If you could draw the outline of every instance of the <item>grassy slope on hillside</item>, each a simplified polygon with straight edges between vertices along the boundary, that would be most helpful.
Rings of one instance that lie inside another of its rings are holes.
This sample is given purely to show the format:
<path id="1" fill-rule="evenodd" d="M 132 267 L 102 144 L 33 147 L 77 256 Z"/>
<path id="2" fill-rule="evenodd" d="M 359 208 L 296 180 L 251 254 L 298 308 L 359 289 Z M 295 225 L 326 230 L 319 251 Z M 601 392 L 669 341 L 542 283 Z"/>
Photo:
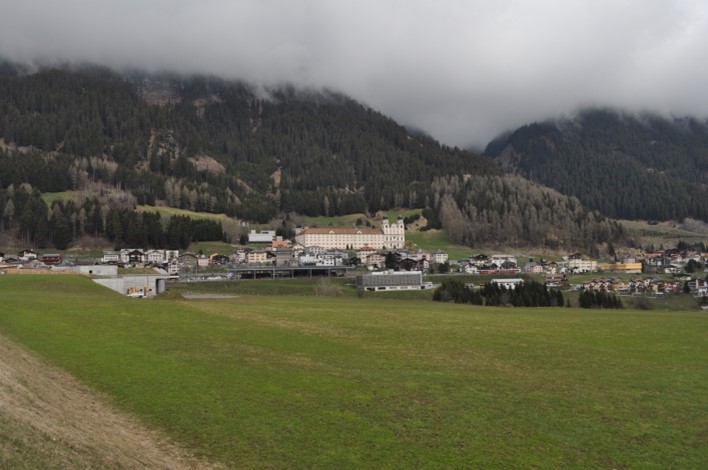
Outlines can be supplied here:
<path id="1" fill-rule="evenodd" d="M 703 242 L 708 244 L 708 234 L 687 230 L 680 224 L 673 222 L 658 222 L 653 225 L 648 224 L 646 221 L 640 221 L 622 220 L 621 223 L 636 234 L 640 239 L 643 247 L 654 245 L 655 249 L 659 249 L 662 246 L 667 249 L 676 247 L 678 241 L 682 240 L 691 244 Z"/>
<path id="2" fill-rule="evenodd" d="M 405 302 L 376 298 L 244 297 L 217 301 L 149 301 L 128 299 L 75 277 L 7 276 L 0 278 L 0 294 L 5 302 L 0 317 L 0 329 L 109 395 L 120 405 L 200 452 L 237 467 L 530 467 L 616 468 L 620 467 L 699 468 L 705 465 L 706 445 L 708 318 L 703 314 L 616 312 L 568 310 L 489 309 L 424 302 Z"/>
<path id="3" fill-rule="evenodd" d="M 456 262 L 461 259 L 467 258 L 477 253 L 474 249 L 460 245 L 455 245 L 448 240 L 444 232 L 437 230 L 430 230 L 423 232 L 406 232 L 406 240 L 414 244 L 414 246 L 433 252 L 439 249 L 448 253 L 450 261 Z"/>

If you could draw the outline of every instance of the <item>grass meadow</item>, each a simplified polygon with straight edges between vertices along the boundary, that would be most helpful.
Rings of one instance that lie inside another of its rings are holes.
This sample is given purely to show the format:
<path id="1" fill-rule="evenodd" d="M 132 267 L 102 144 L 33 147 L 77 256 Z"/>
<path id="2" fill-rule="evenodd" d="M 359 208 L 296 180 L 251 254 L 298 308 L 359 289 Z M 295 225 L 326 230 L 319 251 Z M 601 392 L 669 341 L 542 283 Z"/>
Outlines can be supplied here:
<path id="1" fill-rule="evenodd" d="M 708 314 L 688 312 L 485 308 L 371 296 L 365 298 L 261 295 L 244 294 L 232 299 L 185 301 L 174 295 L 155 301 L 129 299 L 75 276 L 1 276 L 0 281 L 0 331 L 109 396 L 118 408 L 137 416 L 146 424 L 161 430 L 196 453 L 238 468 L 705 468 L 708 463 Z"/>

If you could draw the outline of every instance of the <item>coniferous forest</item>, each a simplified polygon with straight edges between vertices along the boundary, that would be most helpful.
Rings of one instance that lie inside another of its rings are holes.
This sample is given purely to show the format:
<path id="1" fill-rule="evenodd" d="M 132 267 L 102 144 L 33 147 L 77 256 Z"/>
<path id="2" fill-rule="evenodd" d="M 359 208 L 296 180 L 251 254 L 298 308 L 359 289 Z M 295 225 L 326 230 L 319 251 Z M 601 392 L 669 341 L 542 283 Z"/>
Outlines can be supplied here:
<path id="1" fill-rule="evenodd" d="M 648 208 L 648 202 L 625 196 L 627 207 L 600 203 L 595 190 L 580 195 L 567 188 L 554 191 L 519 176 L 503 176 L 502 164 L 468 151 L 447 147 L 428 137 L 412 132 L 380 113 L 336 92 L 304 90 L 285 87 L 266 89 L 211 77 L 183 77 L 169 74 L 121 73 L 95 66 L 67 66 L 32 69 L 6 62 L 0 68 L 0 231 L 14 234 L 22 243 L 63 247 L 85 235 L 103 237 L 117 245 L 142 243 L 148 246 L 184 246 L 185 239 L 177 241 L 168 220 L 155 221 L 153 215 L 133 213 L 137 205 L 163 205 L 202 212 L 221 213 L 254 223 L 266 223 L 281 214 L 337 215 L 403 208 L 421 209 L 431 228 L 443 228 L 452 241 L 472 246 L 493 242 L 509 245 L 593 250 L 598 243 L 622 243 L 626 236 L 623 227 L 606 216 L 646 215 L 646 211 L 627 212 L 633 204 Z M 691 215 L 701 219 L 706 205 L 695 198 L 702 169 L 700 160 L 684 186 L 685 192 L 675 191 L 670 203 L 671 210 L 650 212 L 658 216 Z M 44 203 L 41 193 L 79 190 L 81 200 Z M 222 239 L 215 227 L 190 227 L 188 238 L 208 236 Z M 511 144 L 495 142 L 487 150 L 502 149 L 507 155 Z M 515 149 L 520 138 L 512 136 Z M 533 139 L 522 140 L 532 147 Z"/>
<path id="2" fill-rule="evenodd" d="M 578 114 L 575 118 L 531 124 L 520 128 L 491 142 L 484 153 L 501 164 L 506 171 L 515 173 L 579 199 L 583 204 L 609 217 L 626 219 L 661 220 L 681 220 L 687 217 L 707 221 L 708 214 L 708 121 L 689 118 L 664 118 L 653 115 L 632 116 L 605 109 L 589 109 Z"/>

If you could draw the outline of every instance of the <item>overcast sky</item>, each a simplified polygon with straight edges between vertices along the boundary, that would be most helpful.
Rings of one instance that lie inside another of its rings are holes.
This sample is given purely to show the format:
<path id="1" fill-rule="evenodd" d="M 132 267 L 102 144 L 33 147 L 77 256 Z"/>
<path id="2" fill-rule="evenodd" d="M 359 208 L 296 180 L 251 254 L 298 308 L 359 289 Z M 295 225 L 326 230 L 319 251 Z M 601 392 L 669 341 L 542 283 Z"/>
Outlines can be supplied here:
<path id="1" fill-rule="evenodd" d="M 522 124 L 572 112 L 583 105 L 616 106 L 629 110 L 708 116 L 708 0 L 209 0 L 1 0 L 0 55 L 17 60 L 52 59 L 95 62 L 111 66 L 205 73 L 269 84 L 284 82 L 340 90 L 407 125 L 416 126 L 449 145 L 481 147 L 500 132 Z"/>

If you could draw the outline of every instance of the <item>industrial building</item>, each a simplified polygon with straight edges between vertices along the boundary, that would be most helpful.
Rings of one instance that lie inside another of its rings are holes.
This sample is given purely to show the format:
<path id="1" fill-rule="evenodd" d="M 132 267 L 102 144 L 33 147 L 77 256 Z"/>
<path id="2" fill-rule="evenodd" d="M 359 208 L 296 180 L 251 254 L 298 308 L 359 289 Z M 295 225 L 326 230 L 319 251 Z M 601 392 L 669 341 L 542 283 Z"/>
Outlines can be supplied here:
<path id="1" fill-rule="evenodd" d="M 434 286 L 429 282 L 423 283 L 421 271 L 385 271 L 364 275 L 356 276 L 356 285 L 358 289 L 369 291 L 413 290 L 428 289 Z"/>

